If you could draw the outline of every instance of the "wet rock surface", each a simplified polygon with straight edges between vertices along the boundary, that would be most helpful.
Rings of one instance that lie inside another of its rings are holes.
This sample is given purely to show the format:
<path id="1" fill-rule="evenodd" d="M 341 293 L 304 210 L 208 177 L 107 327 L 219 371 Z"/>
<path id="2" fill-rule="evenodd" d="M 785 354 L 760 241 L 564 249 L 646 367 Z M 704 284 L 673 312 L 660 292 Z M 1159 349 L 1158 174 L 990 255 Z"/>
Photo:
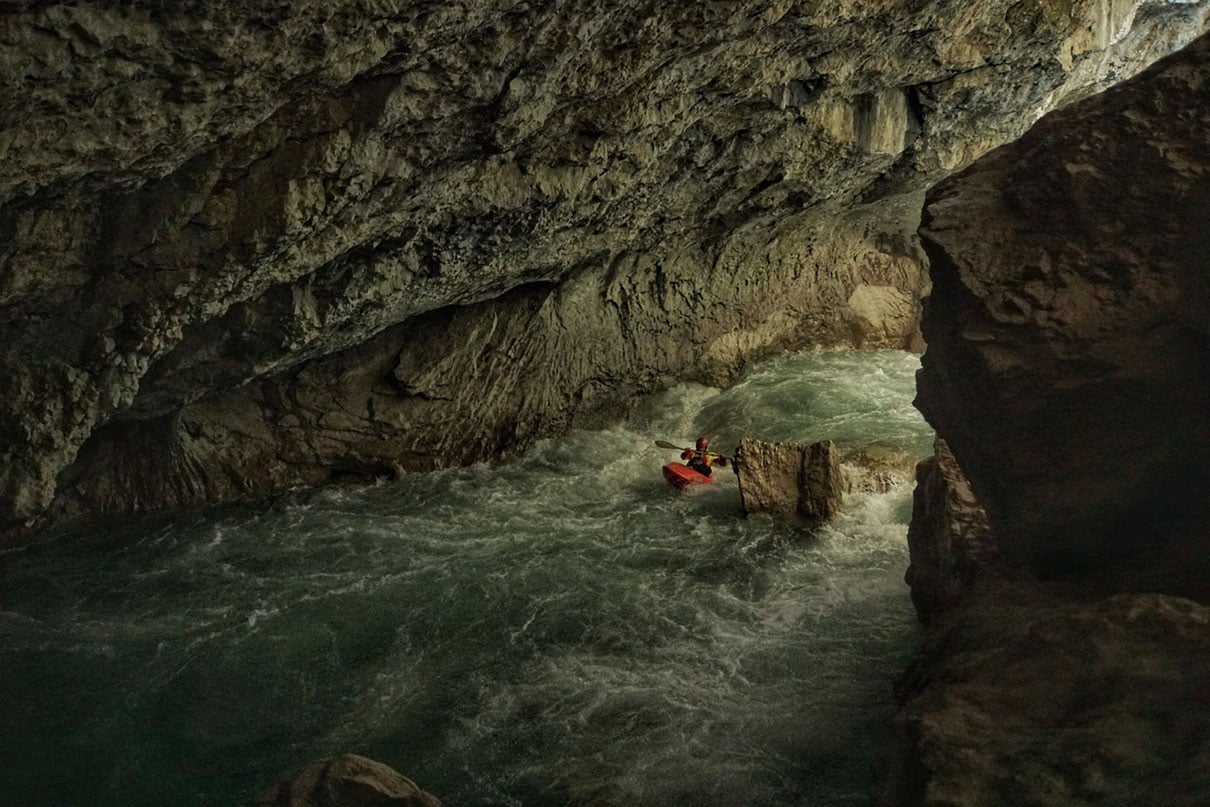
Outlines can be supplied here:
<path id="1" fill-rule="evenodd" d="M 832 441 L 823 441 L 807 445 L 787 442 L 771 443 L 744 437 L 736 453 L 736 463 L 742 506 L 748 514 L 758 513 L 799 518 L 809 523 L 816 524 L 830 519 L 841 509 L 848 482 L 841 466 L 838 452 Z"/>
<path id="2" fill-rule="evenodd" d="M 440 801 L 422 790 L 413 782 L 384 764 L 354 754 L 346 754 L 341 756 L 312 762 L 294 774 L 286 781 L 261 795 L 252 802 L 253 807 L 441 807 Z"/>
<path id="3" fill-rule="evenodd" d="M 333 3 L 18 3 L 0 15 L 0 408 L 0 528 L 27 523 L 42 514 L 156 507 L 242 496 L 298 485 L 495 456 L 680 378 L 720 383 L 762 352 L 815 342 L 917 347 L 915 304 L 928 285 L 914 229 L 922 189 L 1024 129 L 1048 108 L 1122 78 L 1203 29 L 1205 4 L 1105 8 L 1102 2 L 1049 5 L 937 1 L 907 10 L 897 5 L 576 3 L 389 4 L 344 0 Z"/>
<path id="4" fill-rule="evenodd" d="M 917 456 L 910 452 L 871 446 L 842 452 L 842 467 L 848 482 L 847 492 L 885 493 L 900 486 L 913 483 L 918 462 Z"/>

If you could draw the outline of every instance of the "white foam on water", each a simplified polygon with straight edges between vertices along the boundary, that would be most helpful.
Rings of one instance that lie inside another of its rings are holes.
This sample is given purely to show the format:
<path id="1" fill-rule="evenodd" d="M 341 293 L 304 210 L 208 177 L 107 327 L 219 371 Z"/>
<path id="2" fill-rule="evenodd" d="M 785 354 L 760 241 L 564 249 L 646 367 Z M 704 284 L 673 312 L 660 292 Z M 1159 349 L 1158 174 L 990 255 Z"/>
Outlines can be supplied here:
<path id="1" fill-rule="evenodd" d="M 814 351 L 779 357 L 725 391 L 687 384 L 648 401 L 623 425 L 542 442 L 516 461 L 406 477 L 393 483 L 299 494 L 256 509 L 238 505 L 137 532 L 118 551 L 72 554 L 67 543 L 1 560 L 0 687 L 44 687 L 32 697 L 101 715 L 105 699 L 122 707 L 90 730 L 97 742 L 46 763 L 86 770 L 138 765 L 144 786 L 172 779 L 173 758 L 192 759 L 199 793 L 233 769 L 256 773 L 233 791 L 193 803 L 236 802 L 306 759 L 352 749 L 382 757 L 453 804 L 794 804 L 862 800 L 874 785 L 869 760 L 881 745 L 889 713 L 888 679 L 912 650 L 916 630 L 902 578 L 909 488 L 850 497 L 840 518 L 811 535 L 779 522 L 742 518 L 735 476 L 719 468 L 716 484 L 678 493 L 664 484 L 658 469 L 677 454 L 655 447 L 656 439 L 687 445 L 701 433 L 725 451 L 745 433 L 769 439 L 835 439 L 841 447 L 922 454 L 930 433 L 910 405 L 915 357 L 892 352 Z M 78 686 L 61 690 L 36 672 L 64 652 L 90 657 L 71 673 Z M 30 742 L 36 723 L 0 729 L 0 741 Z M 153 734 L 121 733 L 140 724 L 158 726 Z M 234 701 L 210 692 L 213 687 L 240 693 Z M 188 786 L 166 801 L 189 803 Z M 40 743 L 63 746 L 63 738 L 47 734 Z M 122 803 L 117 791 L 94 803 Z"/>

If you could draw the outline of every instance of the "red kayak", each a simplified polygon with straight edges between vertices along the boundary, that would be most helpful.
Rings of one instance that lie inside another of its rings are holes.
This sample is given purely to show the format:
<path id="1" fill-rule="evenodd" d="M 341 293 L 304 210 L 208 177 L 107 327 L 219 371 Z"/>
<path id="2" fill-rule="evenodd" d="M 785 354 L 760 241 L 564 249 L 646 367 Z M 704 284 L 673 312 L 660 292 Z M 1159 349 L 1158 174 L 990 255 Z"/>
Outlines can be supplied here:
<path id="1" fill-rule="evenodd" d="M 706 476 L 682 463 L 675 462 L 664 465 L 662 471 L 664 476 L 669 483 L 680 490 L 694 484 L 714 483 L 715 479 L 711 476 Z"/>

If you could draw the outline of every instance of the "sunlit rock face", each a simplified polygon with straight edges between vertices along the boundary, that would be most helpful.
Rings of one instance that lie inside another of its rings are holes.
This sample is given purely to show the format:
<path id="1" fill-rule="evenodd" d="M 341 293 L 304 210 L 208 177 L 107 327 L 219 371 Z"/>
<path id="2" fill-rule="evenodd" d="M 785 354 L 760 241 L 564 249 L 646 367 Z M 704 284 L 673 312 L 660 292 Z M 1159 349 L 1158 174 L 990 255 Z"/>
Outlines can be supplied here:
<path id="1" fill-rule="evenodd" d="M 980 2 L 527 3 L 265 2 L 148 2 L 10 5 L 0 16 L 0 523 L 11 527 L 52 510 L 119 510 L 220 499 L 351 475 L 429 467 L 499 455 L 546 433 L 596 417 L 677 378 L 724 382 L 750 357 L 776 348 L 822 342 L 904 346 L 916 342 L 916 303 L 928 285 L 914 230 L 922 189 L 1022 131 L 1048 109 L 1123 78 L 1205 28 L 1205 4 Z"/>
<path id="2" fill-rule="evenodd" d="M 734 464 L 737 474 L 742 507 L 746 513 L 796 518 L 813 525 L 829 520 L 842 509 L 845 492 L 851 485 L 840 463 L 840 455 L 832 441 L 827 440 L 809 444 L 761 441 L 745 436 L 737 449 Z"/>
<path id="3" fill-rule="evenodd" d="M 1202 39 L 1146 76 L 1048 117 L 1015 144 L 987 156 L 930 194 L 922 230 L 935 284 L 923 326 L 929 345 L 919 383 L 919 405 L 953 450 L 995 525 L 1000 550 L 1009 561 L 1047 575 L 1087 572 L 1120 561 L 1138 568 L 1193 541 L 1204 550 L 1210 468 L 1210 108 L 1210 37 Z"/>

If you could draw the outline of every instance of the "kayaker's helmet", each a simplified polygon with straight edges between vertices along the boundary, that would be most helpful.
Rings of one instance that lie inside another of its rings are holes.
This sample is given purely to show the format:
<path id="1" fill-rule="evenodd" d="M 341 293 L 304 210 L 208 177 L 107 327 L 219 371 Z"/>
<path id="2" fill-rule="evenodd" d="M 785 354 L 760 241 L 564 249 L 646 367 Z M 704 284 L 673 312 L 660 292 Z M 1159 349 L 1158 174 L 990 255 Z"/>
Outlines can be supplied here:
<path id="1" fill-rule="evenodd" d="M 699 450 L 704 450 L 709 446 L 709 441 L 704 437 L 698 437 L 696 443 L 696 448 Z"/>

